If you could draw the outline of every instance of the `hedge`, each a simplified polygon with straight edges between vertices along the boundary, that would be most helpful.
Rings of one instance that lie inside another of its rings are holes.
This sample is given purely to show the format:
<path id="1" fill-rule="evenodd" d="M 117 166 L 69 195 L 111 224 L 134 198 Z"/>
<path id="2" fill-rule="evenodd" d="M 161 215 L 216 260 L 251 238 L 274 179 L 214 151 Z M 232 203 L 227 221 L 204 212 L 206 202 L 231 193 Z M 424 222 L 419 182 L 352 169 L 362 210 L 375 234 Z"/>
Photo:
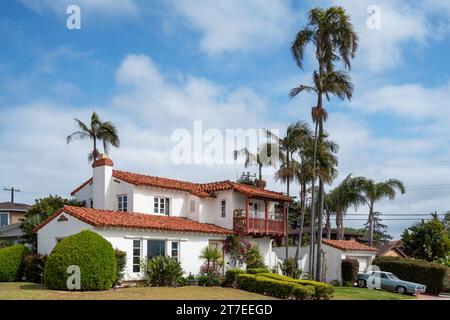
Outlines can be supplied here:
<path id="1" fill-rule="evenodd" d="M 345 285 L 350 285 L 351 287 L 356 280 L 358 274 L 359 268 L 359 262 L 355 259 L 343 259 L 341 263 L 342 283 Z"/>
<path id="2" fill-rule="evenodd" d="M 227 287 L 235 287 L 236 285 L 237 275 L 245 273 L 244 272 L 244 270 L 236 268 L 231 268 L 233 269 L 228 269 L 225 274 L 225 278 L 222 284 L 222 286 Z"/>
<path id="3" fill-rule="evenodd" d="M 256 274 L 267 273 L 270 271 L 265 267 L 261 267 L 263 268 L 247 268 L 247 269 L 246 273 L 251 274 Z"/>
<path id="4" fill-rule="evenodd" d="M 373 260 L 373 265 L 377 265 L 382 271 L 392 272 L 401 279 L 426 285 L 426 293 L 439 294 L 444 290 L 444 284 L 447 276 L 448 268 L 442 265 L 430 262 L 393 257 L 379 257 Z"/>
<path id="5" fill-rule="evenodd" d="M 43 275 L 46 263 L 48 258 L 47 255 L 30 254 L 23 257 L 23 272 L 25 280 L 31 282 L 41 284 L 43 281 Z"/>
<path id="6" fill-rule="evenodd" d="M 59 242 L 53 249 L 49 256 L 44 271 L 44 277 L 45 283 L 50 289 L 69 290 L 67 286 L 67 278 L 73 274 L 68 273 L 68 267 L 72 265 L 78 266 L 80 270 L 80 282 L 81 290 L 106 290 L 111 288 L 115 281 L 116 277 L 116 265 L 115 252 L 110 243 L 101 236 L 94 232 L 90 231 L 84 231 L 66 238 Z"/>
<path id="7" fill-rule="evenodd" d="M 114 285 L 120 285 L 122 281 L 124 275 L 124 271 L 126 266 L 127 260 L 127 253 L 118 249 L 115 249 L 116 270 L 116 271 L 116 277 Z"/>
<path id="8" fill-rule="evenodd" d="M 23 256 L 29 252 L 29 251 L 25 246 L 21 245 L 14 245 L 0 249 L 0 282 L 11 282 L 16 281 L 21 279 L 23 266 L 22 262 Z"/>
<path id="9" fill-rule="evenodd" d="M 248 291 L 267 295 L 284 299 L 292 297 L 299 300 L 310 299 L 314 296 L 314 288 L 311 286 L 307 286 L 285 281 L 280 280 L 272 279 L 258 275 L 244 274 L 239 274 L 237 277 L 237 282 L 238 288 Z"/>
<path id="10" fill-rule="evenodd" d="M 306 280 L 296 279 L 286 276 L 279 275 L 277 274 L 268 273 L 264 274 L 260 274 L 258 275 L 267 278 L 279 280 L 302 285 L 306 286 L 310 286 L 314 288 L 314 299 L 321 299 L 328 300 L 332 298 L 334 291 L 334 287 L 326 283 L 319 282 L 310 280 Z"/>

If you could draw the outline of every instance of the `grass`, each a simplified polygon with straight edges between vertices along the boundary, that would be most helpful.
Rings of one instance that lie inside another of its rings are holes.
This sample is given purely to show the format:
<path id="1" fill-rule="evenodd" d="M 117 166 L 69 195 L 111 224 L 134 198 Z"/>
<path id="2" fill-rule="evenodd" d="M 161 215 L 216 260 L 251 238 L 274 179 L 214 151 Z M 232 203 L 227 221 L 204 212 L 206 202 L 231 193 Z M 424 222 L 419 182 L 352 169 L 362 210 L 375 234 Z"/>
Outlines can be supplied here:
<path id="1" fill-rule="evenodd" d="M 162 287 L 141 287 L 125 288 L 105 291 L 73 292 L 49 290 L 43 285 L 23 282 L 11 282 L 7 283 L 0 283 L 0 300 L 164 300 L 168 299 L 179 300 L 261 300 L 259 299 L 269 300 L 274 298 L 231 288 L 211 287 L 189 286 L 176 288 Z"/>
<path id="2" fill-rule="evenodd" d="M 125 288 L 105 291 L 73 292 L 49 290 L 43 285 L 24 282 L 11 282 L 7 283 L 0 283 L 0 300 L 163 300 L 167 299 L 182 300 L 267 300 L 275 298 L 231 288 L 211 287 L 189 286 L 177 288 L 159 287 L 141 287 Z M 398 300 L 415 299 L 415 296 L 402 295 L 385 291 L 346 287 L 335 287 L 334 300 Z"/>
<path id="3" fill-rule="evenodd" d="M 403 295 L 386 291 L 380 290 L 372 290 L 365 288 L 343 287 L 335 287 L 334 300 L 402 300 L 415 299 L 415 297 L 410 295 Z"/>

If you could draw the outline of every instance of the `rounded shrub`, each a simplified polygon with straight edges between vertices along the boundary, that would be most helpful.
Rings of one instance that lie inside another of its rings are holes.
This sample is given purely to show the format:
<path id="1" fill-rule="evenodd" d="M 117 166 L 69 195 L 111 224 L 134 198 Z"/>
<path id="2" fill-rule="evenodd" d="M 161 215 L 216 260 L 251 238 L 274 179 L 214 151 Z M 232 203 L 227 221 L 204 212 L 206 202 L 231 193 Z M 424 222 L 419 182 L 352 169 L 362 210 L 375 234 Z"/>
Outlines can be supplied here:
<path id="1" fill-rule="evenodd" d="M 64 239 L 57 244 L 49 255 L 44 271 L 44 280 L 46 285 L 51 289 L 68 290 L 67 281 L 71 275 L 69 266 L 78 266 L 80 271 L 80 290 L 106 290 L 111 288 L 116 279 L 116 263 L 115 252 L 110 243 L 101 236 L 91 231 L 83 231 Z"/>
<path id="2" fill-rule="evenodd" d="M 10 282 L 20 280 L 22 273 L 22 262 L 23 256 L 29 252 L 29 251 L 25 246 L 21 245 L 14 245 L 0 249 L 0 282 Z"/>

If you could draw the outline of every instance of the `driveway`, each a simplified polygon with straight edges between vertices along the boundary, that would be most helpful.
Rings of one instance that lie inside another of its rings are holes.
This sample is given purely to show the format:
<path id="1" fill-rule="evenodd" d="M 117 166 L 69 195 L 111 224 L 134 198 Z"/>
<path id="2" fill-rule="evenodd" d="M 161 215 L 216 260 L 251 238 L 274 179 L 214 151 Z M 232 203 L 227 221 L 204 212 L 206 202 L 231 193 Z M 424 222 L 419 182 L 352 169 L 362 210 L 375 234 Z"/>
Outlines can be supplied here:
<path id="1" fill-rule="evenodd" d="M 443 295 L 437 296 L 425 294 L 416 294 L 417 300 L 450 300 L 450 296 L 445 296 Z"/>

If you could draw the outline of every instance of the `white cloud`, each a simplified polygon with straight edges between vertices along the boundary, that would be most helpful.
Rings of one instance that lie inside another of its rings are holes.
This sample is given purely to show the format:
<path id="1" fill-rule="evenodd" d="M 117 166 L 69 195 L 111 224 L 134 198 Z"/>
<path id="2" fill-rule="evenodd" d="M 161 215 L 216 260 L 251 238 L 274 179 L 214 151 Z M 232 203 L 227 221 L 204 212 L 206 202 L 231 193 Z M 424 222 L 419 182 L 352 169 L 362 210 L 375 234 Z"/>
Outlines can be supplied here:
<path id="1" fill-rule="evenodd" d="M 138 8 L 134 0 L 116 0 L 112 1 L 108 0 L 20 0 L 26 7 L 39 13 L 49 10 L 58 15 L 66 15 L 66 10 L 68 6 L 73 4 L 79 6 L 81 10 L 82 16 L 85 14 L 92 16 L 93 13 L 98 16 L 134 16 L 138 14 Z"/>
<path id="2" fill-rule="evenodd" d="M 185 18 L 193 27 L 201 32 L 202 37 L 200 46 L 202 50 L 210 54 L 217 54 L 226 51 L 234 51 L 247 50 L 253 48 L 269 48 L 278 45 L 284 41 L 289 33 L 285 32 L 292 27 L 293 19 L 293 9 L 289 7 L 290 1 L 252 0 L 218 0 L 214 1 L 196 0 L 187 0 L 185 1 L 170 1 L 177 13 Z"/>

